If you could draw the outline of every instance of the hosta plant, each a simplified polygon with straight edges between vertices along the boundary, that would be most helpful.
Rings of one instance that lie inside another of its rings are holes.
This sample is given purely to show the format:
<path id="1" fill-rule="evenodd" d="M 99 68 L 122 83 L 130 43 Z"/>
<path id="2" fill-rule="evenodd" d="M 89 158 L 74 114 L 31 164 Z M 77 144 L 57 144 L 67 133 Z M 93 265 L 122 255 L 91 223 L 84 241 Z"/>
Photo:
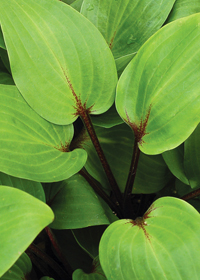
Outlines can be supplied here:
<path id="1" fill-rule="evenodd" d="M 101 280 L 160 279 L 179 280 L 200 279 L 200 199 L 200 125 L 200 2 L 193 0 L 85 0 L 68 1 L 48 0 L 0 0 L 0 9 L 0 187 L 0 279 L 83 280 Z"/>

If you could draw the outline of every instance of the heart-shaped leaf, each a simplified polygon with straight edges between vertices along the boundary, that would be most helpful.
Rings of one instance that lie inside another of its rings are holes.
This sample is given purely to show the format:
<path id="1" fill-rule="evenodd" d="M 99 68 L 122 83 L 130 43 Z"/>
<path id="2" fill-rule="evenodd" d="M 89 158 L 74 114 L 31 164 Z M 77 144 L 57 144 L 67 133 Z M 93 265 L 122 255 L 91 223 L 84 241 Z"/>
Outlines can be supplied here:
<path id="1" fill-rule="evenodd" d="M 135 221 L 127 219 L 117 221 L 110 225 L 104 233 L 100 242 L 100 247 L 99 252 L 100 262 L 107 279 L 113 279 L 117 280 L 144 279 L 152 280 L 157 279 L 162 280 L 166 279 L 177 280 L 177 279 L 184 280 L 191 279 L 198 280 L 200 273 L 200 253 L 200 217 L 198 212 L 190 205 L 184 201 L 176 198 L 168 197 L 157 199 L 142 217 L 136 219 Z"/>
<path id="2" fill-rule="evenodd" d="M 0 85 L 0 110 L 1 114 L 0 125 L 0 171 L 14 176 L 41 182 L 49 182 L 62 180 L 68 178 L 80 170 L 84 165 L 87 156 L 85 151 L 79 149 L 69 152 L 68 148 L 73 136 L 73 126 L 71 125 L 64 126 L 54 125 L 45 120 L 29 107 L 15 86 Z"/>
<path id="3" fill-rule="evenodd" d="M 200 12 L 200 2 L 197 0 L 189 0 L 191 1 L 185 0 L 176 0 L 172 10 L 166 22 L 167 23 L 168 23 L 177 19 L 188 16 L 193 14 L 198 13 Z"/>
<path id="4" fill-rule="evenodd" d="M 102 33 L 112 51 L 115 58 L 117 58 L 137 52 L 138 50 L 147 39 L 160 28 L 165 21 L 175 1 L 176 0 L 134 0 L 136 1 L 128 0 L 84 0 L 81 9 L 81 13 L 89 19 Z"/>
<path id="5" fill-rule="evenodd" d="M 50 186 L 46 185 L 45 188 L 47 195 L 47 200 L 48 204 L 52 209 L 55 215 L 55 221 L 51 224 L 51 228 L 58 229 L 73 229 L 86 227 L 95 225 L 110 224 L 109 215 L 107 212 L 112 212 L 110 208 L 105 204 L 102 203 L 100 198 L 97 196 L 92 188 L 89 184 L 81 175 L 77 174 L 67 180 L 57 184 Z"/>
<path id="6" fill-rule="evenodd" d="M 132 128 L 137 138 L 141 151 L 148 154 L 158 154 L 176 147 L 186 140 L 196 127 L 200 119 L 200 68 L 198 63 L 200 55 L 200 14 L 197 14 L 175 21 L 165 26 L 150 38 L 143 46 L 124 71 L 120 78 L 117 89 L 116 102 L 117 110 L 120 115 Z"/>
<path id="7" fill-rule="evenodd" d="M 108 110 L 114 102 L 114 97 L 117 80 L 117 74 L 114 59 L 110 50 L 101 34 L 92 23 L 70 6 L 59 1 L 51 0 L 11 0 L 0 0 L 0 8 L 3 12 L 0 16 L 0 20 L 6 47 L 8 51 L 12 72 L 15 83 L 23 96 L 30 105 L 36 112 L 49 121 L 58 124 L 69 124 L 75 121 L 77 117 L 87 110 L 91 113 L 100 114 Z"/>
<path id="8" fill-rule="evenodd" d="M 0 214 L 0 258 L 1 263 L 0 268 L 0 277 L 12 266 L 25 250 L 32 242 L 42 229 L 53 221 L 54 215 L 51 209 L 45 204 L 39 200 L 28 194 L 18 189 L 6 186 L 0 186 L 0 199 L 1 203 Z"/>
<path id="9" fill-rule="evenodd" d="M 29 279 L 25 277 L 30 273 L 32 269 L 32 265 L 31 261 L 27 255 L 25 254 L 27 253 L 23 253 L 13 266 L 0 278 L 2 280 L 16 280 Z"/>

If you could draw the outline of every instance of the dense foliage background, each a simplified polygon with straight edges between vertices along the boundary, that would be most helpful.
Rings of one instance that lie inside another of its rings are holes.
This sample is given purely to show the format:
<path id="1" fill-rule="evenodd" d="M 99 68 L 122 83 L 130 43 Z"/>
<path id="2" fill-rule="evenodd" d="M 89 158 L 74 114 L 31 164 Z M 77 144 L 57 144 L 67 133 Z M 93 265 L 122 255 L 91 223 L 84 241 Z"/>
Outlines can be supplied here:
<path id="1" fill-rule="evenodd" d="M 42 0 L 0 0 L 0 145 L 0 278 L 4 280 L 33 279 L 47 280 L 54 279 L 92 280 L 169 279 L 200 279 L 200 202 L 199 198 L 200 170 L 200 57 L 200 0 L 78 0 L 74 1 Z"/>

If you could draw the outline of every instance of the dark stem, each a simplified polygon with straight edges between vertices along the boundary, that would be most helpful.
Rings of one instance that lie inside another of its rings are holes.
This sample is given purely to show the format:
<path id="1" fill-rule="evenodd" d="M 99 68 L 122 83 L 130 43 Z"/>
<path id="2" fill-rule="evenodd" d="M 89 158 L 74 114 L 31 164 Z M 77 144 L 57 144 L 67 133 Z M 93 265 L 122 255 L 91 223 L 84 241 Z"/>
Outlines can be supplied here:
<path id="1" fill-rule="evenodd" d="M 61 268 L 59 264 L 58 264 L 50 257 L 38 247 L 32 243 L 29 247 L 28 249 L 37 256 L 41 259 L 53 269 L 61 279 L 71 280 L 72 278 Z"/>
<path id="2" fill-rule="evenodd" d="M 191 192 L 186 195 L 185 194 L 182 198 L 181 196 L 181 199 L 187 201 L 200 195 L 200 188 Z"/>
<path id="3" fill-rule="evenodd" d="M 123 209 L 125 217 L 130 218 L 132 217 L 127 217 L 127 215 L 131 215 L 133 214 L 132 211 L 131 198 L 133 186 L 135 180 L 138 163 L 139 161 L 140 151 L 139 149 L 137 140 L 135 140 L 133 150 L 132 160 L 131 163 L 128 176 L 124 194 L 123 207 Z"/>
<path id="4" fill-rule="evenodd" d="M 66 270 L 71 276 L 73 272 L 73 271 L 70 265 L 63 254 L 59 245 L 57 241 L 55 236 L 52 231 L 49 227 L 46 227 L 45 230 L 55 250 L 59 259 L 62 263 Z"/>
<path id="5" fill-rule="evenodd" d="M 40 262 L 35 255 L 28 249 L 27 248 L 26 253 L 29 257 L 31 260 L 31 261 L 43 275 L 51 277 L 50 276 L 52 275 L 50 275 L 48 270 L 42 266 L 44 265 L 41 264 L 41 260 Z"/>
<path id="6" fill-rule="evenodd" d="M 122 201 L 122 195 L 115 179 L 108 163 L 106 159 L 103 151 L 101 147 L 98 139 L 96 134 L 88 112 L 88 110 L 83 110 L 80 112 L 80 116 L 84 123 L 88 133 L 94 146 L 97 153 L 104 169 L 113 192 L 119 204 L 121 205 Z"/>
<path id="7" fill-rule="evenodd" d="M 78 172 L 87 180 L 87 181 L 93 189 L 108 205 L 113 211 L 117 214 L 118 218 L 122 218 L 122 214 L 119 205 L 116 205 L 110 198 L 103 190 L 94 179 L 85 169 L 83 169 Z"/>

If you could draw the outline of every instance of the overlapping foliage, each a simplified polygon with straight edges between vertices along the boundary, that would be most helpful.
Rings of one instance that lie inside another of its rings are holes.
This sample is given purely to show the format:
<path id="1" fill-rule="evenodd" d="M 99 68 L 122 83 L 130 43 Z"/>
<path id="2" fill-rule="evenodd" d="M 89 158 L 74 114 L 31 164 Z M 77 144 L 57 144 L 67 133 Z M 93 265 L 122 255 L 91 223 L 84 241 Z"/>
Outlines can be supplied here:
<path id="1" fill-rule="evenodd" d="M 78 0 L 74 1 L 42 0 L 0 0 L 0 7 L 0 145 L 0 279 L 39 279 L 43 280 L 58 279 L 89 280 L 172 279 L 200 279 L 200 223 L 199 210 L 200 130 L 199 124 L 200 114 L 200 3 L 194 0 L 155 0 Z"/>

